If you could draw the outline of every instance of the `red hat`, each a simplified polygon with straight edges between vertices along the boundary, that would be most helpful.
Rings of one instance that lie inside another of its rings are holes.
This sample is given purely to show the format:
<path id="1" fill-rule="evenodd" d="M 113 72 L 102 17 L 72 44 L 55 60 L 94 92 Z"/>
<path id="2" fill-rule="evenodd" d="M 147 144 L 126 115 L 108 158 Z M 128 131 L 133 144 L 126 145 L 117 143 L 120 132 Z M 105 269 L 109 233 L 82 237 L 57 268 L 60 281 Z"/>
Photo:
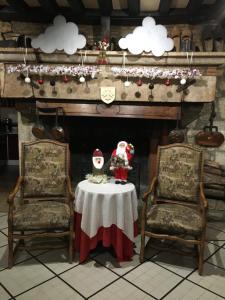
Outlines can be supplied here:
<path id="1" fill-rule="evenodd" d="M 95 157 L 103 157 L 102 151 L 98 149 L 95 149 L 92 156 Z"/>

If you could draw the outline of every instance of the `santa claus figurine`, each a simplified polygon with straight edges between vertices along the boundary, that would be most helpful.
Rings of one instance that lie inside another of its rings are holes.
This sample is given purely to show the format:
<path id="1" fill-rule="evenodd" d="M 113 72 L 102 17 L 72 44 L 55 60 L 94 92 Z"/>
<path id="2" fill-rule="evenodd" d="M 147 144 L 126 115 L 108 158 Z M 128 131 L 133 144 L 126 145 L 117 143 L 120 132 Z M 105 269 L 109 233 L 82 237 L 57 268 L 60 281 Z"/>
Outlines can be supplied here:
<path id="1" fill-rule="evenodd" d="M 117 144 L 117 148 L 112 152 L 110 170 L 112 170 L 115 178 L 115 183 L 118 184 L 125 184 L 127 183 L 128 171 L 132 169 L 130 165 L 134 152 L 134 148 L 132 144 L 129 144 L 125 141 L 121 141 Z"/>
<path id="2" fill-rule="evenodd" d="M 98 175 L 102 175 L 104 172 L 103 165 L 104 167 L 104 158 L 101 150 L 97 149 L 95 149 L 92 156 L 92 164 L 93 162 L 92 172 L 94 176 Z"/>

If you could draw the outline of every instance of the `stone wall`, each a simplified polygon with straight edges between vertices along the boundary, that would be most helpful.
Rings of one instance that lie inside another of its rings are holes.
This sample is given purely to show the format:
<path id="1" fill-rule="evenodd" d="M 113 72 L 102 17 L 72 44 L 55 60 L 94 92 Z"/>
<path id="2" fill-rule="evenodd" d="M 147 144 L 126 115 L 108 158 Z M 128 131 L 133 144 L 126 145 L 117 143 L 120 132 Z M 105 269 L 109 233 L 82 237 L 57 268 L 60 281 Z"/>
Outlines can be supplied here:
<path id="1" fill-rule="evenodd" d="M 209 119 L 211 111 L 211 103 L 206 103 L 201 106 L 194 104 L 184 109 L 183 116 L 183 124 L 186 125 L 187 131 L 187 142 L 194 144 L 195 142 L 195 136 L 199 131 L 203 129 L 203 127 L 209 125 Z M 215 104 L 216 116 L 214 120 L 214 125 L 218 127 L 218 131 L 225 135 L 225 83 L 224 76 L 222 75 L 217 77 L 217 86 Z M 211 160 L 219 162 L 221 164 L 225 165 L 225 141 L 220 147 L 216 148 L 208 147 L 204 147 L 205 154 L 205 158 Z"/>
<path id="2" fill-rule="evenodd" d="M 0 21 L 0 40 L 4 39 L 11 40 L 16 40 L 19 35 L 25 35 L 31 38 L 40 34 L 43 33 L 49 24 L 22 22 L 13 21 L 11 22 L 6 22 Z M 182 35 L 182 32 L 189 30 L 192 32 L 192 37 L 194 48 L 198 48 L 198 51 L 202 51 L 201 38 L 201 34 L 203 25 L 195 25 L 179 24 L 177 25 L 166 25 L 166 27 L 170 36 L 173 35 L 174 29 L 175 29 L 177 33 Z M 86 36 L 88 45 L 93 45 L 95 41 L 99 41 L 101 38 L 101 25 L 87 25 L 79 24 L 79 31 Z M 122 37 L 131 32 L 136 26 L 111 26 L 110 31 L 110 36 L 114 38 L 116 42 Z"/>
<path id="3" fill-rule="evenodd" d="M 187 142 L 193 144 L 195 143 L 195 136 L 204 126 L 209 125 L 209 118 L 211 111 L 211 103 L 207 103 L 202 105 L 196 106 L 196 104 L 189 105 L 184 111 L 183 118 L 183 124 L 186 125 L 187 131 Z M 218 127 L 218 131 L 222 133 L 225 137 L 225 79 L 223 74 L 217 77 L 217 89 L 215 103 L 216 116 L 214 120 L 214 125 Z M 225 200 L 210 199 L 208 198 L 209 209 L 208 213 L 209 219 L 214 220 L 225 221 Z M 225 166 L 225 141 L 221 146 L 217 148 L 209 147 L 203 147 L 206 159 L 217 162 Z"/>

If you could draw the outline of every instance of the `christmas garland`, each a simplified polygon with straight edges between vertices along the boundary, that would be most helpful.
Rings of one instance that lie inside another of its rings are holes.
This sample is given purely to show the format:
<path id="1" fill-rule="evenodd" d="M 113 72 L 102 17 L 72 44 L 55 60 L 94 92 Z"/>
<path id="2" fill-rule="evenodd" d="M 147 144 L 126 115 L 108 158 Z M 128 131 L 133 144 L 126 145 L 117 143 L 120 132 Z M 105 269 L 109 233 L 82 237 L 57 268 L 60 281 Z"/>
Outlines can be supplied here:
<path id="1" fill-rule="evenodd" d="M 127 77 L 141 77 L 155 79 L 155 78 L 170 79 L 171 79 L 191 78 L 195 77 L 200 76 L 202 75 L 199 69 L 194 68 L 176 69 L 163 69 L 156 67 L 148 68 L 150 67 L 112 67 L 111 70 L 114 75 L 114 76 Z"/>
<path id="2" fill-rule="evenodd" d="M 95 78 L 96 74 L 100 72 L 99 68 L 96 66 L 81 65 L 77 66 L 69 66 L 63 65 L 59 66 L 39 65 L 33 65 L 19 64 L 17 65 L 11 65 L 7 66 L 7 73 L 15 73 L 15 72 L 28 74 L 49 75 L 56 75 L 54 76 L 66 75 L 74 77 L 79 76 L 91 76 L 91 78 Z"/>
<path id="3" fill-rule="evenodd" d="M 87 174 L 85 177 L 87 180 L 93 183 L 99 184 L 102 183 L 107 183 L 109 181 L 109 177 L 105 174 L 99 175 Z"/>

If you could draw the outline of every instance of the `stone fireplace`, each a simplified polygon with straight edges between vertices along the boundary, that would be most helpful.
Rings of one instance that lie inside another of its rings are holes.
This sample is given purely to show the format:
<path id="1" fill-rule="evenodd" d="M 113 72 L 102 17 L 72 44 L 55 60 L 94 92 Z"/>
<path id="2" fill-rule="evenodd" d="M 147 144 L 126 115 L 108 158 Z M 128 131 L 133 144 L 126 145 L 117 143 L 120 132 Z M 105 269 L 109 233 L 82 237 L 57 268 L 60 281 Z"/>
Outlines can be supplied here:
<path id="1" fill-rule="evenodd" d="M 185 98 L 185 103 L 181 103 L 181 94 L 177 92 L 177 84 L 165 85 L 164 81 L 155 82 L 153 93 L 154 99 L 149 102 L 149 80 L 144 80 L 142 86 L 137 86 L 135 78 L 131 79 L 133 83 L 126 91 L 123 80 L 113 77 L 110 69 L 112 65 L 121 65 L 122 59 L 122 52 L 106 52 L 109 64 L 105 66 L 100 66 L 99 76 L 85 85 L 80 84 L 75 77 L 68 84 L 58 77 L 56 83 L 57 96 L 53 96 L 52 87 L 49 83 L 50 77 L 45 77 L 42 87 L 37 88 L 24 84 L 23 80 L 18 79 L 18 74 L 8 74 L 6 70 L 8 63 L 22 62 L 23 56 L 19 50 L 5 50 L 4 55 L 5 63 L 0 65 L 0 74 L 1 98 L 15 99 L 16 108 L 18 112 L 19 142 L 35 140 L 31 130 L 35 120 L 35 106 L 42 108 L 63 107 L 64 117 L 60 117 L 59 123 L 64 126 L 68 134 L 72 157 L 72 174 L 75 183 L 84 178 L 85 174 L 90 171 L 92 153 L 95 148 L 99 148 L 104 152 L 106 162 L 119 140 L 126 140 L 135 146 L 134 170 L 132 179 L 136 184 L 137 189 L 142 193 L 153 176 L 155 168 L 157 147 L 168 143 L 168 134 L 176 125 L 176 118 L 182 119 L 182 127 L 186 129 L 185 142 L 195 144 L 195 136 L 209 121 L 211 102 L 215 100 L 217 114 L 214 124 L 225 134 L 224 123 L 225 116 L 224 105 L 224 79 L 222 66 L 225 57 L 225 53 L 194 53 L 193 66 L 201 70 L 203 76 L 196 83 L 188 88 L 188 92 Z M 138 58 L 127 54 L 127 66 L 157 66 L 163 68 L 180 68 L 189 67 L 185 53 L 171 53 L 157 60 L 151 55 L 142 55 Z M 55 53 L 51 55 L 40 53 L 38 63 L 51 64 L 80 64 L 80 52 L 69 58 L 62 53 Z M 224 144 L 217 148 L 204 148 L 205 158 L 225 165 Z M 114 86 L 116 90 L 116 97 L 114 102 L 109 105 L 104 104 L 100 99 L 100 90 L 102 86 Z M 54 124 L 54 115 L 44 113 L 41 117 L 49 129 Z M 87 51 L 87 60 L 90 65 L 95 65 L 98 51 Z M 28 60 L 32 63 L 37 63 L 36 54 L 31 48 L 28 52 Z M 34 77 L 34 81 L 37 82 L 38 77 Z M 42 89 L 45 93 L 41 94 Z"/>
<path id="2" fill-rule="evenodd" d="M 113 150 L 119 141 L 124 140 L 133 144 L 135 148 L 135 154 L 132 163 L 133 169 L 129 174 L 129 180 L 135 184 L 139 196 L 145 191 L 150 180 L 154 174 L 155 160 L 158 145 L 167 143 L 168 132 L 175 127 L 177 115 L 181 112 L 179 106 L 152 107 L 156 117 L 145 118 L 147 115 L 138 115 L 138 106 L 136 115 L 122 117 L 113 115 L 112 111 L 119 109 L 100 104 L 101 109 L 106 111 L 99 116 L 88 116 L 88 104 L 86 104 L 86 112 L 81 113 L 82 108 L 77 115 L 70 115 L 60 116 L 58 122 L 65 129 L 66 141 L 70 144 L 71 160 L 71 173 L 74 185 L 85 178 L 85 175 L 92 171 L 92 154 L 95 148 L 99 148 L 103 153 L 106 164 L 111 156 Z M 30 109 L 26 108 L 28 103 L 18 102 L 16 107 L 19 111 L 19 137 L 20 142 L 27 141 L 35 139 L 31 131 L 32 127 L 35 123 L 35 103 L 29 103 Z M 51 138 L 50 130 L 55 124 L 55 115 L 48 112 L 48 107 L 56 107 L 56 103 L 38 101 L 37 106 L 42 107 L 40 118 L 41 123 L 45 125 L 47 138 Z M 127 112 L 130 113 L 130 107 L 127 106 Z M 63 103 L 57 103 L 59 107 Z M 109 169 L 107 175 L 111 175 Z M 147 112 L 150 107 L 146 107 Z M 157 111 L 161 112 L 157 116 Z M 45 112 L 42 111 L 45 106 Z M 90 109 L 94 110 L 91 105 Z"/>

